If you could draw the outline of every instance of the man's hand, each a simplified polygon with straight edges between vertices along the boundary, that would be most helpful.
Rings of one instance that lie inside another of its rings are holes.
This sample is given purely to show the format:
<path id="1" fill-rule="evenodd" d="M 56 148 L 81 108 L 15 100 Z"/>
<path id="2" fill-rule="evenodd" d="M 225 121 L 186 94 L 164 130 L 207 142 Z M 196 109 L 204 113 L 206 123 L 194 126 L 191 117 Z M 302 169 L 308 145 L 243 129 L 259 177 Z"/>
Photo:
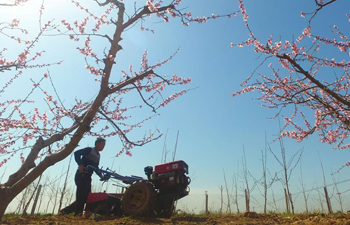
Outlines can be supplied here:
<path id="1" fill-rule="evenodd" d="M 81 163 L 81 165 L 79 165 L 78 170 L 79 168 L 79 173 L 83 173 L 84 171 L 84 167 Z"/>

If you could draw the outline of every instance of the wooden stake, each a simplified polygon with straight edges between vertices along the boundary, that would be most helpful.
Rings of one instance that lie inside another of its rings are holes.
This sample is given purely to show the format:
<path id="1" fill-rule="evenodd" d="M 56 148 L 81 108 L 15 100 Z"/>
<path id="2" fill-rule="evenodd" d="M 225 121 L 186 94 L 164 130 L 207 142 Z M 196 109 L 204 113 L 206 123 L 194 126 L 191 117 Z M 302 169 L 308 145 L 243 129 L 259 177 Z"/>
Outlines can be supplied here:
<path id="1" fill-rule="evenodd" d="M 205 213 L 208 214 L 209 214 L 208 205 L 208 195 L 206 190 L 205 195 Z"/>

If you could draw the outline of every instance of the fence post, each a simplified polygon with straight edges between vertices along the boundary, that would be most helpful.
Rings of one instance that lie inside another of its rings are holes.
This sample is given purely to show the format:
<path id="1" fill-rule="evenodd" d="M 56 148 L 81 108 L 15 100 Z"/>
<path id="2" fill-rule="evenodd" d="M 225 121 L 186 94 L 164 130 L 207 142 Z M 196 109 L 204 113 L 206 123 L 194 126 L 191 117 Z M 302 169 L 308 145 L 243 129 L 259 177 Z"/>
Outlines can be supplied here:
<path id="1" fill-rule="evenodd" d="M 328 194 L 327 188 L 325 186 L 324 189 L 326 200 L 327 205 L 328 209 L 328 211 L 331 215 L 332 213 L 332 209 L 330 200 Z"/>
<path id="2" fill-rule="evenodd" d="M 287 194 L 287 190 L 285 188 L 284 190 L 285 197 L 286 207 L 287 213 L 290 213 L 289 204 L 289 199 Z"/>
<path id="3" fill-rule="evenodd" d="M 39 185 L 38 189 L 37 190 L 36 196 L 32 207 L 31 214 L 32 216 L 34 214 L 37 203 L 39 196 L 42 186 L 43 185 Z"/>
<path id="4" fill-rule="evenodd" d="M 206 190 L 205 193 L 205 213 L 208 214 L 209 214 L 208 205 L 208 195 Z"/>

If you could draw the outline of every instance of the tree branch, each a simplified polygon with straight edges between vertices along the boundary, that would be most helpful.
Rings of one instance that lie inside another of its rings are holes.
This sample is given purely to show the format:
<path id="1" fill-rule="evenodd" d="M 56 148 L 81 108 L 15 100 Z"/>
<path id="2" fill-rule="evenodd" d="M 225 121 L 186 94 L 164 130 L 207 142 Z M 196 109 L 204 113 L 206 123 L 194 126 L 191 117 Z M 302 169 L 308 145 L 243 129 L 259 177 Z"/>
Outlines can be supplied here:
<path id="1" fill-rule="evenodd" d="M 9 176 L 8 180 L 5 184 L 5 186 L 11 186 L 17 182 L 28 173 L 28 171 L 36 166 L 35 161 L 40 151 L 44 148 L 49 146 L 58 141 L 62 140 L 66 135 L 70 133 L 78 127 L 78 123 L 75 123 L 74 125 L 60 133 L 54 135 L 49 138 L 49 139 L 45 140 L 41 137 L 39 137 L 34 145 L 26 159 L 20 168 L 17 172 Z"/>
<path id="2" fill-rule="evenodd" d="M 151 12 L 147 6 L 146 6 L 138 13 L 131 18 L 125 23 L 123 25 L 123 29 L 125 29 L 129 26 L 135 22 L 143 16 L 149 14 L 157 13 L 165 11 L 169 8 L 171 9 L 175 9 L 175 6 L 172 4 L 170 4 L 170 5 L 158 8 L 157 7 L 157 12 Z"/>
<path id="3" fill-rule="evenodd" d="M 146 77 L 154 74 L 153 70 L 148 70 L 150 71 L 147 71 L 142 74 L 136 76 L 132 78 L 126 80 L 114 86 L 107 90 L 105 94 L 108 95 L 109 95 L 116 92 L 121 90 L 123 88 L 134 83 L 135 82 L 139 80 L 143 80 Z"/>
<path id="4" fill-rule="evenodd" d="M 298 71 L 295 71 L 302 74 L 306 77 L 312 82 L 320 88 L 326 92 L 331 96 L 340 102 L 349 107 L 350 107 L 350 102 L 344 99 L 336 93 L 328 88 L 302 68 L 296 61 L 285 54 L 276 56 L 281 59 L 286 59 L 293 67 L 297 68 Z"/>

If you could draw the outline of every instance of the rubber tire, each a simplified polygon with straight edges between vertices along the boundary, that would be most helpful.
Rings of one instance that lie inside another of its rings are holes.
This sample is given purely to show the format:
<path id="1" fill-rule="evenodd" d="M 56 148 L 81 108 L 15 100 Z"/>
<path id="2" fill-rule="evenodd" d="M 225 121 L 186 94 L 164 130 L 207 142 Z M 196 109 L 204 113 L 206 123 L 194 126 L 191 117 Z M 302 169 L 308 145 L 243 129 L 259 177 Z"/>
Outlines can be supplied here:
<path id="1" fill-rule="evenodd" d="M 154 215 L 154 211 L 157 204 L 157 194 L 154 187 L 150 182 L 142 180 L 134 183 L 128 188 L 126 190 L 123 196 L 121 206 L 122 204 L 122 210 L 126 215 L 143 216 L 150 216 Z"/>

